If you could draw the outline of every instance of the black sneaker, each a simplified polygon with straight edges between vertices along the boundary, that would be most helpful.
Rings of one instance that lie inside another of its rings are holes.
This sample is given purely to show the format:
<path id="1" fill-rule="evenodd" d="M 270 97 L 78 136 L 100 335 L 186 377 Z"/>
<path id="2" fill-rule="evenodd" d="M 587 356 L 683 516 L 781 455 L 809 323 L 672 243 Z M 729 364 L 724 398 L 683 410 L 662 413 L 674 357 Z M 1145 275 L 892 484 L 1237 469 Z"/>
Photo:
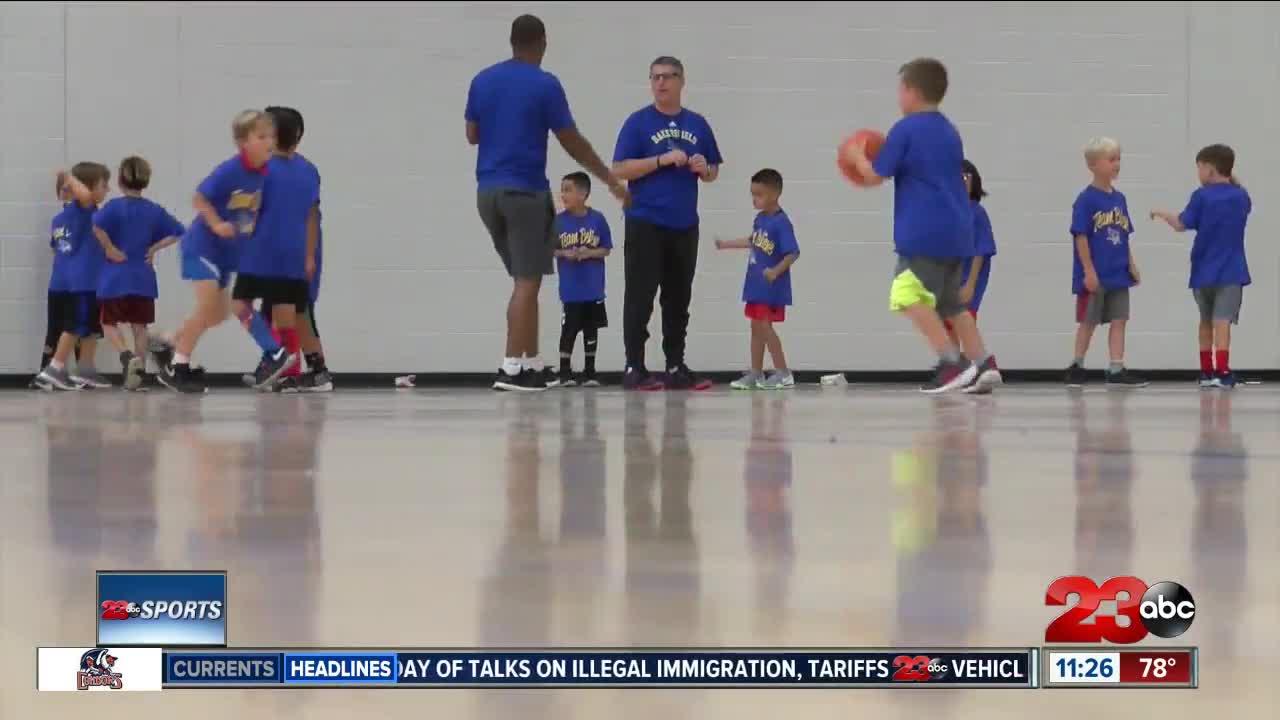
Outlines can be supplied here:
<path id="1" fill-rule="evenodd" d="M 308 372 L 301 377 L 299 383 L 303 392 L 316 393 L 323 393 L 332 392 L 334 388 L 331 375 L 326 369 L 322 371 Z"/>
<path id="2" fill-rule="evenodd" d="M 701 391 L 706 390 L 712 387 L 712 381 L 700 378 L 684 363 L 668 370 L 666 386 L 669 389 L 678 390 Z"/>
<path id="3" fill-rule="evenodd" d="M 1079 388 L 1084 386 L 1088 380 L 1087 372 L 1081 365 L 1074 363 L 1065 370 L 1065 383 L 1068 388 Z"/>
<path id="4" fill-rule="evenodd" d="M 271 392 L 285 394 L 296 394 L 304 391 L 301 376 L 287 376 L 281 378 L 270 387 Z"/>
<path id="5" fill-rule="evenodd" d="M 541 372 L 526 368 L 520 374 L 516 379 L 516 390 L 519 392 L 545 392 L 549 387 L 545 370 Z"/>
<path id="6" fill-rule="evenodd" d="M 202 394 L 208 391 L 204 383 L 192 376 L 191 369 L 188 364 L 176 364 L 162 369 L 158 376 L 162 383 L 176 392 L 187 394 Z"/>
<path id="7" fill-rule="evenodd" d="M 174 349 L 171 344 L 161 338 L 152 336 L 148 338 L 148 349 L 156 366 L 163 369 L 168 367 L 173 363 Z"/>
<path id="8" fill-rule="evenodd" d="M 518 391 L 522 389 L 519 384 L 522 373 L 509 374 L 500 366 L 491 388 L 500 391 Z"/>
<path id="9" fill-rule="evenodd" d="M 600 387 L 601 384 L 597 377 L 597 372 L 593 369 L 588 369 L 583 372 L 581 378 L 581 385 L 584 387 Z"/>
<path id="10" fill-rule="evenodd" d="M 973 363 L 965 360 L 954 362 L 941 361 L 935 368 L 933 377 L 927 382 L 921 386 L 920 391 L 926 394 L 941 394 L 964 388 L 973 383 L 978 375 L 978 368 Z"/>
<path id="11" fill-rule="evenodd" d="M 661 379 L 651 375 L 644 367 L 629 367 L 625 372 L 623 379 L 623 387 L 625 390 L 646 391 L 652 391 L 661 390 L 665 387 Z"/>
<path id="12" fill-rule="evenodd" d="M 287 349 L 281 347 L 271 358 L 264 358 L 256 373 L 254 387 L 261 390 L 266 389 L 278 380 L 281 375 L 297 364 L 299 357 L 289 353 Z"/>
<path id="13" fill-rule="evenodd" d="M 1148 386 L 1150 381 L 1132 374 L 1127 368 L 1123 368 L 1117 371 L 1108 371 L 1106 375 L 1106 386 L 1113 387 L 1139 388 Z"/>
<path id="14" fill-rule="evenodd" d="M 542 378 L 545 388 L 549 389 L 558 388 L 561 384 L 561 380 L 556 371 L 549 367 L 545 367 L 540 373 L 533 371 Z"/>
<path id="15" fill-rule="evenodd" d="M 573 387 L 578 384 L 572 370 L 566 368 L 560 371 L 559 376 L 558 383 L 560 387 Z"/>

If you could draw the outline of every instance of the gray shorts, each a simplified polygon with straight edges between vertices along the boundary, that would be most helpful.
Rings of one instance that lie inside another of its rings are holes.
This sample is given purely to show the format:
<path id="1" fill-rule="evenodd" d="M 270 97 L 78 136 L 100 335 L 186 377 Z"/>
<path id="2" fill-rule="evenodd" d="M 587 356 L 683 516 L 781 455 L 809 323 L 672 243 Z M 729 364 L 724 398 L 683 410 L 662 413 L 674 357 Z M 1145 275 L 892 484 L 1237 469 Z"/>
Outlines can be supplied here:
<path id="1" fill-rule="evenodd" d="M 1238 323 L 1242 303 L 1243 289 L 1242 285 L 1226 285 L 1193 289 L 1193 295 L 1200 312 L 1200 318 L 1202 322 L 1227 321 L 1234 325 Z"/>
<path id="2" fill-rule="evenodd" d="M 554 208 L 551 193 L 514 190 L 489 190 L 478 192 L 477 207 L 480 217 L 490 234 L 495 248 L 510 276 L 514 278 L 532 278 L 553 274 L 555 241 L 554 230 Z"/>
<path id="3" fill-rule="evenodd" d="M 960 291 L 963 281 L 963 259 L 947 259 L 916 256 L 912 257 L 899 256 L 895 267 L 890 296 L 890 310 L 897 312 L 922 302 L 932 306 L 942 318 L 947 319 L 966 312 L 966 307 L 960 301 Z"/>
<path id="4" fill-rule="evenodd" d="M 1120 289 L 1104 290 L 1094 293 L 1082 293 L 1076 296 L 1076 323 L 1091 325 L 1098 325 L 1107 324 L 1113 321 L 1128 321 L 1130 313 L 1129 288 Z"/>

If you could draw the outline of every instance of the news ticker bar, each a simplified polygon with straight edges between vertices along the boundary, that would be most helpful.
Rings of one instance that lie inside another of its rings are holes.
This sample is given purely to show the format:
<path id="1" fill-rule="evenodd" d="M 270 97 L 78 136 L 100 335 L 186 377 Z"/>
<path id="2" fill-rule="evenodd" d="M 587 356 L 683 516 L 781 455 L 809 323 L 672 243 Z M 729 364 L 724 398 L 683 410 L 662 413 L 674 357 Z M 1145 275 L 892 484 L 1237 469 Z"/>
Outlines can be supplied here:
<path id="1" fill-rule="evenodd" d="M 124 648 L 40 648 L 38 686 L 43 690 L 149 690 L 189 688 L 631 688 L 1021 688 L 1110 687 L 1195 688 L 1198 683 L 1198 651 L 1194 648 L 1025 648 L 825 648 L 774 650 L 751 648 L 711 649 L 380 649 L 227 649 L 197 651 Z M 99 666 L 84 668 L 89 657 Z"/>

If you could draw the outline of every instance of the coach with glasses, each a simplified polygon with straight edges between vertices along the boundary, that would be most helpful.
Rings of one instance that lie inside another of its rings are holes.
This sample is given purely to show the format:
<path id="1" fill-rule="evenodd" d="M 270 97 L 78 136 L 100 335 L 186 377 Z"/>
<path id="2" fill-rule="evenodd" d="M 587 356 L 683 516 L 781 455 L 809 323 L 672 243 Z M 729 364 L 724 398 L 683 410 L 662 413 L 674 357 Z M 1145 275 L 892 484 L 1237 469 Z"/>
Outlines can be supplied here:
<path id="1" fill-rule="evenodd" d="M 625 279 L 623 325 L 626 366 L 624 385 L 627 389 L 705 389 L 710 384 L 699 380 L 685 363 L 685 348 L 691 298 L 698 252 L 698 183 L 716 181 L 722 159 L 713 133 L 705 117 L 680 105 L 685 73 L 681 61 L 665 55 L 651 62 L 649 74 L 654 103 L 633 113 L 621 127 L 614 155 L 613 174 L 628 182 L 633 202 L 626 212 L 624 257 Z M 649 375 L 645 365 L 645 347 L 654 298 L 661 288 L 663 348 L 666 359 L 666 375 Z"/>

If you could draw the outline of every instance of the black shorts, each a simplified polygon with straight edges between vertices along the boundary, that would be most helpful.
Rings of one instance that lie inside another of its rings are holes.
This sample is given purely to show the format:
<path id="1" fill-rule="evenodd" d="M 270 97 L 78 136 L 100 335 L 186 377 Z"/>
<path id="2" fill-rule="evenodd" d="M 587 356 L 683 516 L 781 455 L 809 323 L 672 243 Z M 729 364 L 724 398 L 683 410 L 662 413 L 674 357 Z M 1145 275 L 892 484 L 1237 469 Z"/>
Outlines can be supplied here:
<path id="1" fill-rule="evenodd" d="M 573 334 L 586 330 L 608 328 L 608 321 L 605 300 L 597 301 L 573 302 L 563 303 L 562 327 Z"/>
<path id="2" fill-rule="evenodd" d="M 56 320 L 60 334 L 66 332 L 81 338 L 88 337 L 101 337 L 103 333 L 100 318 L 100 310 L 95 292 L 48 292 L 49 314 L 50 321 Z"/>
<path id="3" fill-rule="evenodd" d="M 293 305 L 298 313 L 305 312 L 309 304 L 309 286 L 306 280 L 280 277 L 270 277 L 241 273 L 237 275 L 232 294 L 232 299 L 250 302 L 261 298 L 264 312 L 277 305 Z"/>

